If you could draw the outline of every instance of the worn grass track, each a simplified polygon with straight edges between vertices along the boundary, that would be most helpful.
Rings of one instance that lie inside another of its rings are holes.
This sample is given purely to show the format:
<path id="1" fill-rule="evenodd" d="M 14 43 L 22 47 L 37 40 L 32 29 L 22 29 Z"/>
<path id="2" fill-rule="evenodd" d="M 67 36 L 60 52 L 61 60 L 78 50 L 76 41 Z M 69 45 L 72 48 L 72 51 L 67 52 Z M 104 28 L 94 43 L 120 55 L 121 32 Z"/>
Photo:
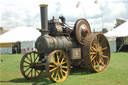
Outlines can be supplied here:
<path id="1" fill-rule="evenodd" d="M 16 55 L 10 54 L 1 54 L 0 57 L 0 85 L 128 85 L 128 53 L 124 53 L 122 52 L 120 53 L 111 53 L 111 60 L 110 64 L 108 68 L 105 72 L 97 73 L 91 73 L 89 70 L 81 68 L 77 68 L 71 69 L 71 72 L 67 80 L 63 82 L 57 83 L 53 83 L 46 77 L 45 72 L 40 79 L 31 80 L 27 80 L 24 78 L 23 77 L 20 72 L 20 61 L 23 54 L 14 54 Z"/>

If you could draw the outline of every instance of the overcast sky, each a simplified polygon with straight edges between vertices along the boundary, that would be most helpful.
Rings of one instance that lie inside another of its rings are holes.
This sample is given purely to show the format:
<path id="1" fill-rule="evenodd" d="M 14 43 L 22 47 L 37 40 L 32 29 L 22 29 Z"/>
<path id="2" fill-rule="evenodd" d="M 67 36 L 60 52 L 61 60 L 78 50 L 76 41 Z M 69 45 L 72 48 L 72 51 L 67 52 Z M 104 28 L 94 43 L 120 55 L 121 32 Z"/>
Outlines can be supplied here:
<path id="1" fill-rule="evenodd" d="M 31 26 L 36 28 L 39 27 L 40 29 L 40 10 L 39 5 L 42 4 L 48 4 L 48 18 L 51 19 L 54 15 L 56 19 L 57 18 L 61 15 L 65 16 L 66 17 L 66 21 L 71 23 L 75 23 L 76 20 L 80 18 L 85 18 L 89 21 L 92 30 L 95 29 L 96 31 L 100 31 L 102 29 L 102 25 L 109 30 L 111 30 L 115 24 L 116 18 L 120 18 L 123 19 L 128 20 L 128 0 L 98 0 L 98 2 L 96 5 L 95 0 L 0 0 L 0 26 L 2 26 L 7 29 L 12 29 L 18 26 Z M 76 6 L 78 3 L 79 1 L 79 5 L 77 8 Z M 102 15 L 104 17 L 101 17 L 101 13 Z M 102 22 L 103 19 L 103 24 Z"/>

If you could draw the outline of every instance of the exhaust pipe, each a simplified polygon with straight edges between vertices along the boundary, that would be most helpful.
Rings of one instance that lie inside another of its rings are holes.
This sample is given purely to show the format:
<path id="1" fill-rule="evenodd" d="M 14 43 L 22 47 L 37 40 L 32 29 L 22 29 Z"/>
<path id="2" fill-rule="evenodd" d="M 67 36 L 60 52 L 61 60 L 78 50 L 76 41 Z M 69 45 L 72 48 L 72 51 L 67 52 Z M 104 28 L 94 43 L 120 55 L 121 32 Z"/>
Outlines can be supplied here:
<path id="1" fill-rule="evenodd" d="M 40 30 L 42 35 L 46 34 L 47 32 L 48 34 L 48 18 L 47 9 L 48 5 L 46 4 L 41 4 L 40 6 L 41 20 L 41 30 Z"/>

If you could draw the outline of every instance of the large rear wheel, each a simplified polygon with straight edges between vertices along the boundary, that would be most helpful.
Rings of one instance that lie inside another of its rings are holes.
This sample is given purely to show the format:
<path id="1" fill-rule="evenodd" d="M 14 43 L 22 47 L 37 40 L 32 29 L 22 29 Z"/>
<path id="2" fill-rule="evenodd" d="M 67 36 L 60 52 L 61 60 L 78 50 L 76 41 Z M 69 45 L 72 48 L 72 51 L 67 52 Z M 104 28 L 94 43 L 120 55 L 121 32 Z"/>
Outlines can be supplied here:
<path id="1" fill-rule="evenodd" d="M 110 49 L 109 44 L 107 40 L 103 34 L 91 34 L 93 35 L 89 35 L 84 41 L 83 56 L 85 57 L 83 57 L 85 61 L 85 64 L 91 71 L 96 72 L 101 72 L 105 70 L 108 66 L 110 62 Z"/>

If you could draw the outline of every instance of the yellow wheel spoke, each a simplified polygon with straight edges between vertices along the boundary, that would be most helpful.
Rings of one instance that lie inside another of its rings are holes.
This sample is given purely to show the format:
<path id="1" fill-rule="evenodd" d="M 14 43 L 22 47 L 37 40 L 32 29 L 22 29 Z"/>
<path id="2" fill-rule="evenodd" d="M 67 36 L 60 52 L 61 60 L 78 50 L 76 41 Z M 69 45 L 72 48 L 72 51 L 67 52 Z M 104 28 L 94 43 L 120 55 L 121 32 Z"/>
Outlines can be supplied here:
<path id="1" fill-rule="evenodd" d="M 98 68 L 100 71 L 100 66 L 98 61 L 97 62 Z"/>
<path id="2" fill-rule="evenodd" d="M 100 63 L 104 66 L 105 66 L 104 61 L 102 57 L 100 57 Z"/>
<path id="3" fill-rule="evenodd" d="M 105 47 L 100 50 L 105 50 L 109 48 L 107 47 Z"/>
<path id="4" fill-rule="evenodd" d="M 63 62 L 60 64 L 65 64 L 66 62 L 67 61 Z"/>
<path id="5" fill-rule="evenodd" d="M 59 57 L 57 52 L 57 61 L 59 64 Z"/>
<path id="6" fill-rule="evenodd" d="M 55 73 L 54 71 L 51 76 L 53 79 L 53 77 Z"/>
<path id="7" fill-rule="evenodd" d="M 92 55 L 97 53 L 95 52 L 90 52 L 91 55 L 92 53 Z"/>
<path id="8" fill-rule="evenodd" d="M 92 46 L 91 45 L 91 50 L 92 48 L 95 52 L 97 50 Z"/>
<path id="9" fill-rule="evenodd" d="M 91 57 L 91 61 L 92 61 L 96 58 L 96 54 L 93 58 L 93 54 Z"/>
<path id="10" fill-rule="evenodd" d="M 61 61 L 62 63 L 64 60 L 64 56 Z"/>
<path id="11" fill-rule="evenodd" d="M 57 79 L 58 73 L 57 71 L 55 78 L 56 81 Z"/>
<path id="12" fill-rule="evenodd" d="M 51 68 L 50 72 L 54 71 L 58 68 L 56 67 L 52 69 Z"/>
<path id="13" fill-rule="evenodd" d="M 104 62 L 101 60 L 100 59 L 100 63 L 104 66 L 105 66 Z"/>
<path id="14" fill-rule="evenodd" d="M 64 77 L 62 70 L 62 68 L 60 71 L 62 78 Z"/>
<path id="15" fill-rule="evenodd" d="M 49 63 L 54 63 L 55 65 L 59 64 L 54 61 L 53 61 Z"/>
<path id="16" fill-rule="evenodd" d="M 58 76 L 58 80 L 60 80 L 60 76 L 58 71 L 57 70 Z"/>
<path id="17" fill-rule="evenodd" d="M 62 71 L 66 74 L 68 73 L 66 71 L 62 69 Z"/>
<path id="18" fill-rule="evenodd" d="M 49 65 L 49 67 L 55 67 L 55 65 Z"/>
<path id="19" fill-rule="evenodd" d="M 102 55 L 101 56 L 105 58 L 110 58 L 108 56 Z"/>
<path id="20" fill-rule="evenodd" d="M 69 68 L 66 66 L 62 66 L 62 68 Z"/>
<path id="21" fill-rule="evenodd" d="M 93 61 L 94 65 L 93 67 L 95 68 L 96 63 L 95 60 Z"/>

